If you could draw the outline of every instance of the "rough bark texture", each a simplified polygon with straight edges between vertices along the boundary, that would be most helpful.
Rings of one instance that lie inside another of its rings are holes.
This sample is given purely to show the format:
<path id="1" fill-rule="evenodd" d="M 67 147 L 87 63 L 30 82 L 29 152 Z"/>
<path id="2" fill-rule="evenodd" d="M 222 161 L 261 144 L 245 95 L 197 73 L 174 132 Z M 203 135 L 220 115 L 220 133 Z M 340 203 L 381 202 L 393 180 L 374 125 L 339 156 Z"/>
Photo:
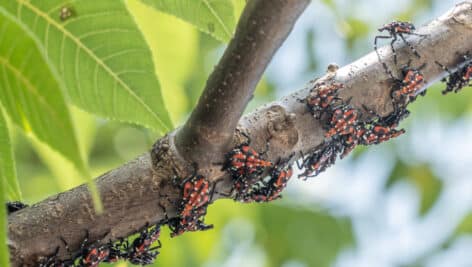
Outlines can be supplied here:
<path id="1" fill-rule="evenodd" d="M 188 157 L 179 153 L 174 142 L 175 135 L 180 133 L 178 129 L 157 142 L 152 151 L 144 154 L 132 161 L 99 177 L 96 182 L 103 200 L 105 211 L 102 215 L 96 215 L 93 210 L 91 201 L 86 186 L 81 186 L 49 198 L 37 204 L 9 216 L 9 241 L 13 265 L 32 264 L 39 256 L 52 254 L 57 246 L 61 246 L 60 257 L 68 258 L 59 236 L 65 237 L 72 250 L 76 250 L 85 236 L 85 229 L 90 230 L 90 241 L 102 238 L 104 234 L 109 233 L 103 240 L 126 236 L 144 226 L 148 222 L 153 223 L 165 218 L 162 210 L 158 204 L 163 204 L 170 216 L 176 215 L 174 202 L 179 198 L 179 190 L 172 185 L 170 179 L 174 174 L 175 167 L 182 176 L 190 172 Z M 270 136 L 270 149 L 267 156 L 270 161 L 300 151 L 308 152 L 320 144 L 324 137 L 324 132 L 318 123 L 298 100 L 305 98 L 314 82 L 310 82 L 305 88 L 285 97 L 279 101 L 268 104 L 240 119 L 238 127 L 251 135 L 253 145 L 261 151 Z M 446 75 L 433 61 L 438 61 L 447 66 L 453 66 L 459 64 L 462 54 L 472 50 L 472 2 L 468 1 L 458 5 L 444 15 L 423 27 L 416 32 L 429 35 L 425 37 L 412 36 L 407 40 L 414 45 L 421 54 L 420 60 L 414 57 L 409 49 L 401 41 L 396 45 L 400 66 L 411 58 L 413 67 L 426 63 L 423 73 L 429 84 Z M 392 84 L 378 60 L 377 55 L 373 52 L 327 76 L 345 84 L 346 88 L 340 93 L 344 100 L 352 96 L 352 104 L 359 107 L 362 103 L 384 116 L 392 111 L 390 93 Z M 220 170 L 221 166 L 216 166 L 204 170 L 206 176 L 213 181 L 226 178 L 225 183 L 218 183 L 218 191 L 225 192 L 230 190 L 229 178 Z M 392 70 L 399 69 L 394 66 L 391 50 L 387 47 L 380 50 L 382 57 Z M 215 99 L 202 99 L 200 105 L 214 105 Z M 260 75 L 253 75 L 254 81 L 247 81 L 244 86 L 255 85 Z M 246 103 L 253 91 L 247 90 L 248 95 L 241 95 Z M 226 116 L 215 116 L 215 120 L 225 123 Z M 223 162 L 223 154 L 217 158 L 213 158 L 214 162 Z M 248 66 L 240 65 L 241 71 Z M 211 135 L 204 131 L 198 134 Z M 239 138 L 234 138 L 233 145 Z M 242 113 L 237 109 L 238 116 Z"/>

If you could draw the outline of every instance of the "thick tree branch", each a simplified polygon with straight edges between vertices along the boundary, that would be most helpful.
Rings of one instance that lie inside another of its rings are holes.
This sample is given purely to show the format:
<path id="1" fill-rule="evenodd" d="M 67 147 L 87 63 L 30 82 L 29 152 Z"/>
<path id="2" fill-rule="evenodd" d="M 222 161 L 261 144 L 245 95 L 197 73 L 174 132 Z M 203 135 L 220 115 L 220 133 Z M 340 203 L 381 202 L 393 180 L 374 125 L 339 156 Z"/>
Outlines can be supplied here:
<path id="1" fill-rule="evenodd" d="M 169 178 L 173 175 L 173 168 L 182 169 L 190 163 L 182 158 L 174 146 L 174 137 L 177 132 L 173 132 L 158 141 L 151 152 L 143 154 L 136 159 L 98 178 L 97 185 L 103 199 L 105 211 L 102 215 L 95 215 L 87 187 L 81 186 L 49 198 L 33 206 L 17 212 L 9 216 L 9 234 L 13 265 L 32 264 L 40 256 L 52 254 L 57 246 L 61 246 L 60 255 L 63 259 L 68 256 L 59 238 L 61 236 L 67 240 L 72 250 L 77 250 L 85 234 L 85 228 L 91 232 L 90 240 L 94 241 L 109 232 L 103 242 L 131 234 L 148 223 L 155 223 L 165 217 L 158 203 L 164 204 L 170 217 L 176 215 L 175 201 L 179 199 L 179 189 L 172 185 Z M 276 102 L 268 104 L 241 119 L 239 127 L 250 134 L 255 147 L 260 148 L 270 139 L 270 150 L 267 156 L 270 161 L 299 151 L 309 152 L 324 140 L 324 131 L 307 110 L 304 104 L 296 100 L 306 97 L 313 85 L 311 81 L 305 88 Z M 469 1 L 458 5 L 453 9 L 424 27 L 420 27 L 417 32 L 428 36 L 424 37 L 412 36 L 408 40 L 422 55 L 418 60 L 405 45 L 400 42 L 396 47 L 400 64 L 405 64 L 411 57 L 413 66 L 427 65 L 422 71 L 429 84 L 446 74 L 433 62 L 438 61 L 447 66 L 454 66 L 460 62 L 462 54 L 472 50 L 472 2 Z M 373 52 L 327 76 L 345 84 L 346 88 L 340 94 L 345 99 L 352 97 L 351 103 L 360 108 L 362 103 L 384 116 L 392 111 L 390 94 L 392 83 L 384 71 L 374 52 Z M 205 175 L 213 181 L 223 178 L 229 179 L 225 173 L 219 170 L 221 166 L 215 166 L 205 171 Z M 393 63 L 390 48 L 381 48 L 382 57 L 391 69 L 398 69 Z M 230 191 L 231 183 L 218 183 L 219 191 Z M 223 154 L 214 160 L 222 163 Z M 162 253 L 165 253 L 168 244 L 163 244 Z M 224 116 L 213 119 L 224 120 L 228 119 Z M 241 71 L 247 66 L 240 65 Z M 205 154 L 213 152 L 201 151 Z M 250 76 L 256 79 L 260 76 Z M 180 175 L 186 175 L 183 170 Z M 244 54 L 245 50 L 237 53 Z M 240 114 L 239 108 L 235 113 Z"/>
<path id="2" fill-rule="evenodd" d="M 209 163 L 213 162 L 221 157 L 228 149 L 238 122 L 247 104 L 253 96 L 254 90 L 264 71 L 274 54 L 289 34 L 299 16 L 309 3 L 309 0 L 273 0 L 269 1 L 263 0 L 254 0 L 248 2 L 239 21 L 236 32 L 220 61 L 209 78 L 205 89 L 189 119 L 176 136 L 176 144 L 177 148 L 185 158 L 192 162 L 198 163 L 200 167 L 208 167 Z"/>

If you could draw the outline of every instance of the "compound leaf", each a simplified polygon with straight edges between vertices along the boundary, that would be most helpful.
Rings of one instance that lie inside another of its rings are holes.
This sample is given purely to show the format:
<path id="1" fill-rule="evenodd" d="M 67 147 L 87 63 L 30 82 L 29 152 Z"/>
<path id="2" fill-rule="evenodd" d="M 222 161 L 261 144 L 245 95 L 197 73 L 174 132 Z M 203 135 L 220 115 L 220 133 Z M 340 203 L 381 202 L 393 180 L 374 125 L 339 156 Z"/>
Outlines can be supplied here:
<path id="1" fill-rule="evenodd" d="M 91 181 L 85 162 L 82 157 L 77 143 L 69 112 L 59 83 L 32 37 L 15 22 L 14 18 L 0 12 L 0 102 L 13 123 L 23 130 L 27 135 L 40 141 L 59 153 L 73 163 L 77 169 L 81 173 Z M 100 206 L 94 185 L 90 183 L 93 197 L 97 207 Z M 7 173 L 8 177 L 15 177 L 12 170 Z"/>
<path id="2" fill-rule="evenodd" d="M 141 0 L 142 2 L 151 6 L 161 11 L 175 16 L 196 26 L 199 30 L 206 33 L 223 42 L 228 42 L 232 36 L 235 26 L 235 22 L 233 2 L 230 0 Z"/>
<path id="3" fill-rule="evenodd" d="M 123 1 L 111 0 L 89 1 L 84 0 L 72 1 L 58 0 L 36 1 L 10 0 L 0 2 L 0 9 L 13 16 L 34 35 L 47 59 L 59 75 L 71 100 L 78 106 L 85 110 L 104 117 L 139 124 L 163 133 L 170 130 L 172 126 L 160 92 L 160 86 L 153 66 L 151 51 Z"/>

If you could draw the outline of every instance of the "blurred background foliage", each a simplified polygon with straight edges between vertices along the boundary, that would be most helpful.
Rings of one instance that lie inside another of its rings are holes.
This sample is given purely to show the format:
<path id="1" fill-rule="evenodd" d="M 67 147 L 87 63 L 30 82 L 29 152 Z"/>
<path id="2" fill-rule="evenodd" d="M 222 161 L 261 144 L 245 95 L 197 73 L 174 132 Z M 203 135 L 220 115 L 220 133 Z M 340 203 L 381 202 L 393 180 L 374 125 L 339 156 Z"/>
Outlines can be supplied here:
<path id="1" fill-rule="evenodd" d="M 315 179 L 306 182 L 294 179 L 289 186 L 283 199 L 273 203 L 244 205 L 227 200 L 218 201 L 209 208 L 207 222 L 215 224 L 215 230 L 196 233 L 189 233 L 174 239 L 169 238 L 169 230 L 165 229 L 162 235 L 163 248 L 154 266 L 281 266 L 285 267 L 330 266 L 472 266 L 472 180 L 470 176 L 472 157 L 468 151 L 472 146 L 472 90 L 466 88 L 460 94 L 440 95 L 444 85 L 434 84 L 428 91 L 428 95 L 411 106 L 412 115 L 402 123 L 408 133 L 392 142 L 367 149 L 359 148 L 349 157 Z M 371 51 L 376 28 L 394 18 L 413 21 L 417 25 L 424 24 L 452 7 L 455 0 L 375 1 L 322 0 L 313 2 L 300 19 L 290 37 L 277 54 L 259 85 L 248 111 L 299 88 L 313 77 L 322 75 L 328 63 L 335 62 L 342 66 Z M 137 1 L 128 1 L 128 6 L 151 48 L 164 99 L 174 125 L 180 125 L 187 117 L 196 103 L 208 76 L 224 50 L 226 40 L 213 36 L 210 25 L 204 32 L 183 20 L 152 8 Z M 88 158 L 93 176 L 97 176 L 124 163 L 149 149 L 158 134 L 139 126 L 99 118 L 72 106 L 71 112 L 81 153 Z M 12 133 L 19 181 L 26 203 L 34 203 L 48 196 L 71 188 L 85 182 L 72 164 L 47 147 L 13 128 Z M 228 1 L 235 22 L 245 4 L 244 0 Z M 125 267 L 127 263 L 117 263 L 112 266 Z"/>

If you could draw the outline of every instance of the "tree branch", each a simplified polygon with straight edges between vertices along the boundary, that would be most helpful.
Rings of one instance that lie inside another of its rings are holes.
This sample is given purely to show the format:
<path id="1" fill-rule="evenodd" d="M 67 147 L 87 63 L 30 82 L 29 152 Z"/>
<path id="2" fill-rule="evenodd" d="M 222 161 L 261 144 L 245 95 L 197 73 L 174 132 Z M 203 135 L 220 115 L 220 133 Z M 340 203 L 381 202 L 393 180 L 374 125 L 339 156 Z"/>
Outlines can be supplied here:
<path id="1" fill-rule="evenodd" d="M 197 163 L 202 168 L 209 167 L 210 163 L 220 158 L 229 148 L 237 124 L 248 103 L 253 96 L 254 90 L 264 71 L 274 54 L 289 34 L 297 19 L 309 3 L 309 0 L 274 0 L 270 1 L 262 0 L 254 0 L 248 2 L 239 21 L 236 32 L 220 61 L 209 78 L 204 91 L 190 117 L 181 130 L 177 133 L 176 140 L 177 149 L 188 161 Z"/>
<path id="2" fill-rule="evenodd" d="M 174 174 L 172 169 L 185 169 L 191 161 L 184 160 L 177 151 L 174 142 L 174 136 L 179 132 L 175 131 L 157 142 L 150 153 L 146 153 L 126 164 L 99 177 L 96 182 L 103 200 L 105 211 L 102 215 L 96 215 L 87 189 L 84 185 L 59 194 L 9 216 L 9 242 L 13 266 L 32 265 L 40 256 L 51 255 L 60 245 L 60 257 L 64 259 L 68 256 L 59 237 L 64 237 L 72 250 L 77 250 L 85 235 L 85 228 L 90 231 L 91 243 L 109 232 L 102 242 L 131 234 L 148 222 L 153 223 L 165 218 L 159 204 L 165 205 L 169 216 L 175 216 L 177 207 L 173 204 L 180 198 L 179 189 L 172 185 L 169 178 Z M 314 84 L 313 80 L 303 89 L 283 98 L 279 101 L 268 104 L 241 119 L 238 127 L 250 133 L 254 146 L 262 148 L 270 138 L 270 150 L 267 156 L 272 161 L 298 151 L 308 152 L 318 146 L 324 139 L 324 131 L 302 103 L 296 100 L 305 98 Z M 413 66 L 427 65 L 422 71 L 429 83 L 446 75 L 433 61 L 438 61 L 447 66 L 454 66 L 460 63 L 461 55 L 472 50 L 472 3 L 468 1 L 458 5 L 444 15 L 425 26 L 418 29 L 418 33 L 428 35 L 424 37 L 412 36 L 407 40 L 422 54 L 420 59 L 414 57 L 408 47 L 400 42 L 396 48 L 400 65 L 406 63 L 411 57 Z M 340 94 L 343 99 L 352 98 L 351 104 L 359 108 L 363 103 L 382 115 L 388 115 L 392 110 L 390 94 L 392 82 L 384 71 L 374 52 L 373 52 L 327 76 L 345 84 L 345 88 Z M 222 192 L 231 190 L 231 185 L 228 175 L 220 170 L 221 166 L 214 166 L 206 171 L 205 175 L 213 181 L 225 178 L 226 183 L 218 183 L 218 191 Z M 394 64 L 389 47 L 379 49 L 390 69 L 398 69 Z M 221 162 L 225 159 L 221 153 L 215 162 Z M 214 120 L 225 120 L 228 118 L 216 116 Z M 164 243 L 163 254 L 168 247 Z M 247 66 L 239 65 L 242 71 Z M 236 51 L 242 55 L 246 51 Z M 203 155 L 212 152 L 202 151 Z M 205 131 L 206 136 L 213 134 Z M 256 84 L 255 80 L 247 84 Z M 179 175 L 186 175 L 183 170 Z M 255 79 L 260 76 L 250 76 Z M 240 114 L 239 108 L 235 113 Z"/>

